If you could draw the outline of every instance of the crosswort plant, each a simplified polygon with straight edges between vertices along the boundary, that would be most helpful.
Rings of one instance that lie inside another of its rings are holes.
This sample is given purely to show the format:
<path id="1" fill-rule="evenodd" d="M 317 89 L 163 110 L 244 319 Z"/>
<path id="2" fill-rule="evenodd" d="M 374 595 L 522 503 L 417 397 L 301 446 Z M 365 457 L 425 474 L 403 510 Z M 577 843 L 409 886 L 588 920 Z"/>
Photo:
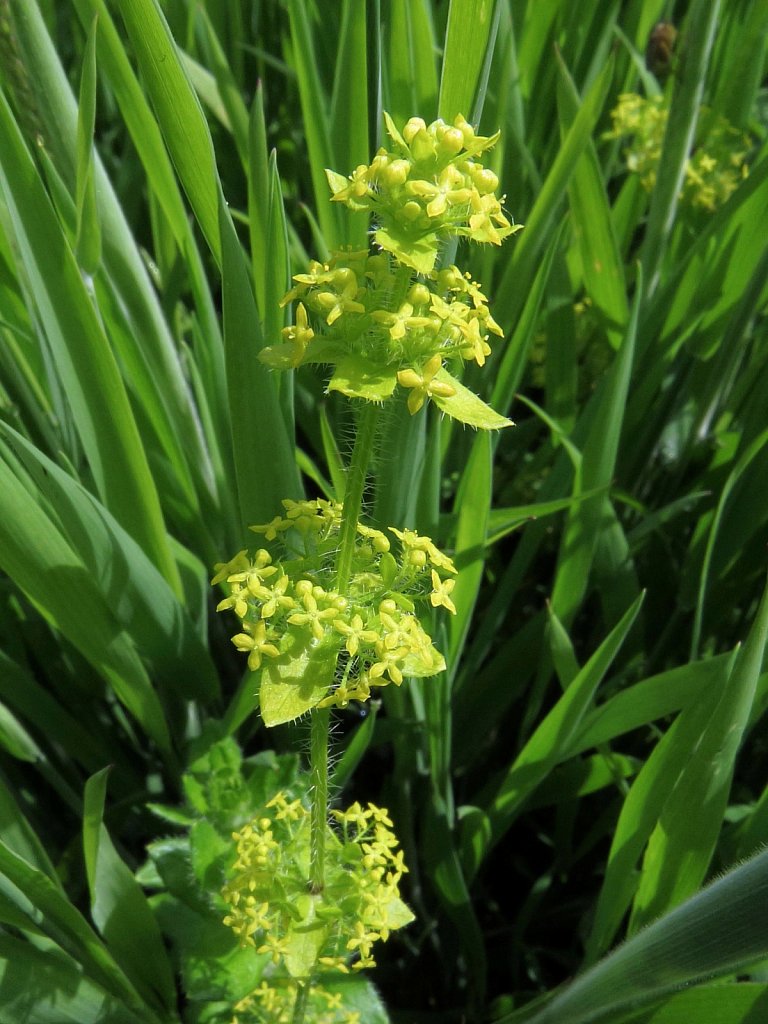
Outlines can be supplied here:
<path id="1" fill-rule="evenodd" d="M 518 230 L 503 212 L 496 175 L 478 160 L 499 138 L 479 136 L 462 115 L 449 124 L 412 117 L 400 132 L 385 114 L 391 145 L 346 178 L 327 170 L 333 201 L 371 214 L 371 251 L 340 250 L 297 275 L 282 304 L 295 303 L 295 322 L 283 330 L 281 341 L 262 350 L 259 357 L 269 366 L 284 371 L 310 363 L 332 366 L 328 388 L 353 400 L 356 428 L 343 502 L 283 500 L 283 508 L 270 522 L 252 526 L 265 545 L 218 566 L 212 582 L 229 588 L 218 609 L 234 611 L 241 625 L 231 642 L 248 657 L 248 669 L 261 673 L 259 700 L 263 722 L 271 727 L 311 714 L 309 801 L 279 792 L 233 835 L 237 853 L 223 895 L 230 909 L 225 921 L 243 944 L 272 957 L 271 979 L 239 1006 L 240 1019 L 301 1022 L 308 1017 L 349 1022 L 349 1016 L 334 1016 L 313 979 L 327 971 L 349 972 L 375 966 L 374 946 L 414 919 L 400 895 L 399 882 L 407 869 L 387 810 L 372 805 L 329 811 L 329 721 L 331 710 L 370 699 L 373 688 L 434 676 L 445 669 L 445 660 L 424 627 L 419 610 L 442 607 L 452 613 L 456 566 L 427 536 L 394 524 L 382 530 L 361 520 L 365 486 L 382 403 L 406 399 L 408 412 L 416 416 L 428 401 L 457 421 L 487 431 L 511 425 L 459 381 L 462 362 L 485 365 L 491 335 L 502 336 L 479 283 L 455 265 L 440 265 L 447 241 L 460 238 L 497 245 Z"/>

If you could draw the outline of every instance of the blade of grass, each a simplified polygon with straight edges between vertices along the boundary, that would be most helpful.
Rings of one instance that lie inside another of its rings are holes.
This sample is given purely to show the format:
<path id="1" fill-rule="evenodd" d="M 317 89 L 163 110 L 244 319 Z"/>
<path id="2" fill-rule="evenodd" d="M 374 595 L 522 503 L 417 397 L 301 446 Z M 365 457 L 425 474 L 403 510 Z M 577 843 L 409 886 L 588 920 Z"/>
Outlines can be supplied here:
<path id="1" fill-rule="evenodd" d="M 77 261 L 85 273 L 94 275 L 100 262 L 101 242 L 95 190 L 93 148 L 93 143 L 96 109 L 96 23 L 90 29 L 86 43 L 81 80 L 78 118 L 77 149 L 78 153 L 76 178 L 77 233 L 75 247 Z"/>
<path id="2" fill-rule="evenodd" d="M 259 81 L 256 87 L 249 120 L 248 149 L 248 208 L 253 279 L 258 311 L 263 314 L 267 307 L 266 284 L 269 262 L 268 229 L 270 210 L 269 198 L 270 194 L 269 162 L 265 116 L 263 87 Z"/>
<path id="3" fill-rule="evenodd" d="M 511 825 L 525 799 L 567 754 L 569 746 L 585 715 L 597 689 L 617 654 L 639 611 L 642 600 L 642 594 L 634 603 L 573 680 L 565 692 L 537 728 L 522 750 L 508 768 L 488 809 L 492 832 L 489 845 L 494 845 Z M 479 866 L 479 861 L 467 862 L 467 873 L 472 877 Z M 465 848 L 461 851 L 465 856 L 472 852 Z M 479 852 L 484 856 L 489 852 L 487 848 Z"/>
<path id="4" fill-rule="evenodd" d="M 692 147 L 704 86 L 707 68 L 720 13 L 720 0 L 694 0 L 687 14 L 684 58 L 680 60 L 679 85 L 673 96 L 640 256 L 646 296 L 653 296 L 660 279 L 660 270 L 674 220 L 686 162 Z"/>
<path id="5" fill-rule="evenodd" d="M 34 992 L 34 1020 L 39 1024 L 141 1024 L 145 1017 L 131 1011 L 122 1001 L 108 994 L 105 988 L 84 977 L 78 964 L 72 959 L 65 957 L 57 950 L 41 950 L 8 934 L 1 934 L 0 939 L 0 977 L 2 981 L 2 993 L 0 997 L 0 1010 L 9 1021 L 29 1021 L 30 992 Z"/>
<path id="6" fill-rule="evenodd" d="M 387 68 L 388 72 L 388 96 L 385 105 L 397 124 L 402 124 L 417 113 L 429 123 L 437 114 L 438 79 L 434 57 L 435 45 L 430 6 L 426 0 L 393 0 L 390 6 L 390 27 Z"/>
<path id="7" fill-rule="evenodd" d="M 159 500 L 119 371 L 76 264 L 4 97 L 0 94 L 0 182 L 27 274 L 32 284 L 39 313 L 46 330 L 94 477 L 106 505 L 146 552 L 177 593 L 181 589 L 177 571 L 169 550 Z"/>
<path id="8" fill-rule="evenodd" d="M 41 510 L 4 461 L 0 458 L 0 565 L 52 624 L 64 634 L 111 684 L 115 692 L 166 756 L 171 757 L 170 739 L 162 707 L 132 644 L 98 590 L 88 569 L 68 545 L 53 523 Z"/>
<path id="9" fill-rule="evenodd" d="M 128 633 L 140 654 L 150 666 L 155 684 L 166 688 L 169 698 L 184 696 L 207 700 L 215 699 L 219 688 L 217 674 L 209 652 L 197 634 L 189 614 L 141 549 L 85 488 L 11 429 L 0 423 L 0 432 L 35 481 L 38 490 L 32 496 L 58 526 L 67 542 L 82 560 L 102 594 L 105 602 Z"/>
<path id="10" fill-rule="evenodd" d="M 309 165 L 315 194 L 315 209 L 325 241 L 330 249 L 338 248 L 343 240 L 340 223 L 339 204 L 330 204 L 325 168 L 349 174 L 353 168 L 337 168 L 331 141 L 331 126 L 323 89 L 317 70 L 318 64 L 312 39 L 312 28 L 305 0 L 292 0 L 288 7 L 291 29 L 292 63 L 297 75 L 307 144 Z"/>
<path id="11" fill-rule="evenodd" d="M 588 143 L 607 97 L 613 74 L 613 57 L 607 63 L 589 89 L 578 113 L 561 144 L 560 148 L 531 210 L 525 219 L 525 228 L 515 240 L 511 256 L 498 286 L 493 313 L 502 324 L 516 324 L 524 307 L 540 264 L 542 251 L 549 245 L 558 221 L 561 203 L 579 157 Z"/>
<path id="12" fill-rule="evenodd" d="M 632 901 L 638 885 L 637 862 L 659 818 L 659 814 L 697 743 L 714 707 L 717 689 L 721 689 L 727 678 L 731 660 L 730 656 L 718 662 L 718 670 L 712 685 L 687 706 L 655 746 L 639 773 L 624 802 L 615 829 L 602 886 L 598 900 L 591 933 L 587 942 L 585 963 L 592 963 L 608 948 Z"/>
<path id="13" fill-rule="evenodd" d="M 456 610 L 449 623 L 449 643 L 446 658 L 450 673 L 454 673 L 464 646 L 483 576 L 485 544 L 492 486 L 491 441 L 488 431 L 480 431 L 476 438 L 456 496 L 455 507 L 456 520 L 455 559 L 459 571 L 452 597 Z"/>
<path id="14" fill-rule="evenodd" d="M 702 882 L 710 863 L 727 805 L 736 758 L 748 720 L 768 639 L 768 587 L 767 585 L 744 648 L 739 652 L 731 673 L 704 732 L 664 806 L 657 825 L 649 840 L 630 925 L 633 931 L 688 898 Z"/>
<path id="15" fill-rule="evenodd" d="M 93 919 L 113 955 L 148 1004 L 154 1007 L 159 1014 L 168 1015 L 176 1005 L 176 995 L 173 971 L 163 944 L 159 928 L 148 903 L 133 874 L 117 853 L 103 823 L 107 779 L 110 769 L 106 768 L 89 779 L 85 786 L 83 824 L 83 848 Z"/>
<path id="16" fill-rule="evenodd" d="M 497 1019 L 497 1024 L 586 1024 L 623 1019 L 619 1013 L 642 1003 L 651 1003 L 674 990 L 712 977 L 729 975 L 768 956 L 768 920 L 763 910 L 768 893 L 768 853 L 763 853 L 734 869 L 638 934 L 550 999 L 544 1007 L 527 1009 Z"/>
<path id="17" fill-rule="evenodd" d="M 708 534 L 700 576 L 692 634 L 690 657 L 694 661 L 698 656 L 701 639 L 702 622 L 713 554 L 723 514 L 732 492 L 753 461 L 760 455 L 768 442 L 768 428 L 751 442 L 743 452 L 726 480 L 719 497 Z"/>
<path id="18" fill-rule="evenodd" d="M 218 215 L 219 181 L 212 141 L 202 109 L 181 62 L 177 47 L 161 9 L 154 0 L 119 0 L 118 5 L 158 119 L 165 143 L 199 224 L 217 263 L 221 265 L 221 244 Z"/>
<path id="19" fill-rule="evenodd" d="M 302 491 L 291 444 L 269 371 L 256 357 L 263 340 L 245 258 L 228 211 L 222 198 L 220 231 L 222 242 L 224 334 L 238 496 L 241 519 L 241 544 L 247 543 L 249 525 L 269 521 L 276 513 L 283 498 L 300 498 Z"/>
<path id="20" fill-rule="evenodd" d="M 483 73 L 488 55 L 493 48 L 498 16 L 497 9 L 500 5 L 497 0 L 451 0 L 449 11 L 440 82 L 438 116 L 450 124 L 458 114 L 477 120 L 479 111 L 482 107 L 481 89 Z"/>
<path id="21" fill-rule="evenodd" d="M 580 255 L 586 290 L 600 316 L 612 347 L 618 349 L 625 334 L 629 317 L 624 272 L 612 223 L 605 185 L 594 145 L 590 140 L 579 159 L 568 189 L 573 231 Z M 577 89 L 559 53 L 558 66 L 561 72 L 558 86 L 558 108 L 560 116 L 561 132 L 564 136 L 578 114 L 580 99 Z"/>
<path id="22" fill-rule="evenodd" d="M 627 397 L 633 361 L 640 293 L 638 288 L 625 338 L 612 367 L 595 399 L 597 404 L 589 433 L 582 452 L 582 484 L 587 491 L 609 486 L 613 475 L 622 430 L 623 414 Z M 605 508 L 608 498 L 594 497 L 574 505 L 563 533 L 552 596 L 552 608 L 566 626 L 570 624 L 586 591 L 597 539 L 605 518 Z"/>
<path id="23" fill-rule="evenodd" d="M 22 859 L 0 840 L 0 871 L 17 888 L 12 897 L 45 933 L 73 957 L 89 977 L 119 999 L 128 1010 L 136 1012 L 140 1019 L 155 1024 L 160 1022 L 153 1009 L 148 1006 L 102 944 L 85 920 L 56 883 L 43 873 Z"/>
<path id="24" fill-rule="evenodd" d="M 329 114 L 330 141 L 335 160 L 335 165 L 342 173 L 349 174 L 357 166 L 369 162 L 368 85 L 368 65 L 366 39 L 367 29 L 367 4 L 354 0 L 343 0 L 333 88 Z M 343 208 L 341 214 L 343 244 L 363 249 L 367 244 L 368 217 Z"/>

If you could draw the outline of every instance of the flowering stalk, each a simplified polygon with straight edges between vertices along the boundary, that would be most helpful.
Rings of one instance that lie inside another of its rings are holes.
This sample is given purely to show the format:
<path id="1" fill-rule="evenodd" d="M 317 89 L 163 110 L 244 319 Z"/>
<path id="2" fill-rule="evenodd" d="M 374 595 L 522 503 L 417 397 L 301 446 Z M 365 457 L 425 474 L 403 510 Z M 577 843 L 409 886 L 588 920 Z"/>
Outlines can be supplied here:
<path id="1" fill-rule="evenodd" d="M 316 708 L 311 716 L 310 763 L 310 782 L 312 797 L 310 829 L 310 849 L 311 853 L 310 880 L 311 891 L 315 894 L 322 893 L 325 883 L 325 842 L 328 818 L 328 773 L 330 708 Z"/>
<path id="2" fill-rule="evenodd" d="M 242 624 L 232 643 L 247 655 L 249 669 L 260 672 L 260 708 L 268 727 L 311 713 L 310 807 L 297 794 L 281 791 L 234 835 L 238 853 L 223 895 L 231 910 L 225 920 L 242 942 L 270 955 L 276 969 L 286 973 L 295 994 L 291 1017 L 271 987 L 252 993 L 254 1004 L 282 1006 L 280 1020 L 301 1024 L 316 1002 L 311 980 L 322 970 L 349 971 L 374 966 L 373 946 L 413 919 L 399 895 L 399 882 L 406 869 L 386 809 L 355 804 L 346 811 L 328 810 L 328 739 L 331 708 L 369 699 L 373 687 L 400 686 L 406 677 L 433 677 L 446 663 L 419 620 L 418 604 L 456 611 L 451 598 L 457 569 L 429 537 L 390 525 L 385 532 L 361 522 L 362 503 L 381 404 L 404 394 L 412 416 L 431 400 L 444 413 L 476 428 L 496 429 L 510 424 L 445 369 L 470 358 L 482 367 L 490 354 L 489 335 L 501 335 L 479 284 L 455 266 L 437 269 L 438 248 L 455 236 L 496 245 L 518 229 L 508 221 L 495 194 L 499 180 L 476 159 L 498 138 L 478 136 L 462 116 L 449 125 L 412 118 L 400 133 L 385 114 L 392 145 L 347 178 L 327 171 L 334 200 L 373 214 L 373 252 L 337 251 L 326 263 L 312 262 L 282 302 L 296 302 L 295 323 L 282 331 L 282 342 L 263 349 L 259 357 L 272 368 L 288 369 L 312 362 L 333 367 L 328 387 L 356 400 L 360 410 L 343 502 L 283 500 L 283 514 L 250 529 L 263 536 L 265 547 L 241 552 L 217 570 L 213 583 L 227 582 L 230 593 L 217 607 L 234 611 Z"/>
<path id="3" fill-rule="evenodd" d="M 349 582 L 353 564 L 356 539 L 366 478 L 373 451 L 379 407 L 372 403 L 367 403 L 363 408 L 357 429 L 355 443 L 346 482 L 340 533 L 340 548 L 338 562 L 336 588 L 341 595 L 345 595 Z"/>

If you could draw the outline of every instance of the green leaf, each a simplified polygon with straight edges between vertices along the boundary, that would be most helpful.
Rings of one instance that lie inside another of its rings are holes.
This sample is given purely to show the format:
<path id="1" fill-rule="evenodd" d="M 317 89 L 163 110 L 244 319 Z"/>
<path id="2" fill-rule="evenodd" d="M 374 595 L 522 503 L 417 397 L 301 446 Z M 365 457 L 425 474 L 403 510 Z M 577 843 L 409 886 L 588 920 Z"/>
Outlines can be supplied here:
<path id="1" fill-rule="evenodd" d="M 93 919 L 111 951 L 147 1002 L 161 1012 L 170 1012 L 175 1005 L 176 999 L 173 971 L 165 950 L 159 928 L 145 897 L 130 870 L 117 853 L 102 820 L 109 768 L 91 777 L 86 784 L 84 797 L 83 844 Z"/>
<path id="2" fill-rule="evenodd" d="M 47 498 L 49 515 L 57 521 L 65 538 L 87 567 L 109 607 L 131 637 L 139 653 L 152 667 L 156 683 L 166 686 L 169 694 L 194 694 L 202 698 L 211 698 L 218 693 L 218 680 L 213 662 L 188 613 L 166 582 L 138 545 L 121 527 L 104 507 L 80 484 L 18 434 L 0 423 L 0 432 L 8 437 L 11 446 L 39 488 L 39 493 L 29 492 L 42 505 Z"/>
<path id="3" fill-rule="evenodd" d="M 443 368 L 436 375 L 435 379 L 450 385 L 456 393 L 449 397 L 431 396 L 433 402 L 445 413 L 458 421 L 478 429 L 487 430 L 494 430 L 513 425 L 511 420 L 497 413 L 474 393 L 453 377 Z"/>
<path id="4" fill-rule="evenodd" d="M 659 272 L 673 225 L 686 164 L 693 145 L 696 126 L 700 111 L 708 63 L 720 16 L 720 0 L 694 0 L 687 22 L 687 34 L 685 48 L 685 74 L 680 77 L 680 87 L 674 90 L 646 225 L 640 257 L 646 291 L 651 296 L 659 283 Z"/>
<path id="5" fill-rule="evenodd" d="M 253 523 L 270 521 L 283 498 L 300 498 L 302 490 L 293 452 L 293 446 L 276 395 L 276 381 L 258 358 L 263 339 L 246 261 L 229 212 L 222 197 L 220 209 L 220 233 L 222 248 L 224 335 L 228 393 L 231 411 L 233 443 L 243 537 L 247 536 L 247 527 Z M 262 471 L 269 464 L 269 474 Z"/>
<path id="6" fill-rule="evenodd" d="M 334 972 L 319 975 L 319 983 L 327 992 L 340 994 L 344 1008 L 352 1015 L 357 1012 L 364 1024 L 389 1024 L 390 1019 L 385 1007 L 374 985 L 360 973 L 352 976 L 345 976 Z"/>
<path id="7" fill-rule="evenodd" d="M 457 522 L 455 545 L 459 571 L 452 597 L 456 612 L 449 620 L 449 636 L 448 661 L 454 674 L 470 627 L 485 568 L 485 543 L 492 485 L 492 455 L 489 435 L 482 433 L 475 438 L 456 498 L 455 507 Z"/>
<path id="8" fill-rule="evenodd" d="M 668 998 L 657 1008 L 630 1013 L 624 1020 L 629 1024 L 689 1024 L 694 1021 L 710 1024 L 758 1024 L 768 1004 L 768 985 L 739 980 L 735 983 L 717 983 L 699 986 L 676 993 Z"/>
<path id="9" fill-rule="evenodd" d="M 586 290 L 599 314 L 612 346 L 617 350 L 625 333 L 629 316 L 624 271 L 610 214 L 605 184 L 594 145 L 590 139 L 578 161 L 568 188 L 569 202 L 573 221 L 572 228 L 579 251 Z M 561 127 L 564 134 L 577 116 L 580 100 L 577 89 L 558 51 L 555 51 L 561 73 L 558 92 Z"/>
<path id="10" fill-rule="evenodd" d="M 33 1024 L 143 1024 L 147 1017 L 133 1012 L 119 1000 L 108 994 L 103 987 L 84 977 L 76 962 L 54 948 L 44 950 L 6 934 L 0 934 L 0 1015 L 3 1020 Z"/>
<path id="11" fill-rule="evenodd" d="M 496 319 L 502 324 L 516 324 L 526 303 L 541 262 L 541 253 L 551 242 L 552 235 L 556 231 L 563 197 L 581 154 L 588 144 L 606 99 L 613 77 L 613 59 L 609 59 L 597 74 L 585 96 L 584 101 L 565 137 L 530 212 L 526 217 L 525 229 L 515 243 L 498 287 L 494 308 Z"/>
<path id="12" fill-rule="evenodd" d="M 0 781 L 0 837 L 11 851 L 45 874 L 59 887 L 60 882 L 55 869 L 42 843 L 22 812 L 9 789 Z"/>
<path id="13" fill-rule="evenodd" d="M 162 706 L 133 645 L 99 591 L 89 570 L 4 461 L 0 457 L 0 565 L 61 633 L 79 649 L 112 685 L 118 697 L 138 720 L 147 734 L 167 756 L 171 756 L 170 738 Z"/>
<path id="14" fill-rule="evenodd" d="M 326 941 L 329 929 L 328 923 L 314 919 L 312 915 L 291 927 L 285 939 L 285 949 L 284 960 L 287 971 L 293 977 L 303 979 L 308 977 L 312 973 Z M 314 906 L 311 898 L 307 896 L 307 902 Z"/>
<path id="15" fill-rule="evenodd" d="M 81 80 L 77 146 L 78 153 L 76 177 L 77 233 L 75 248 L 78 263 L 86 274 L 94 275 L 98 267 L 101 254 L 101 241 L 96 199 L 94 174 L 93 142 L 96 108 L 96 20 L 94 19 L 89 32 L 84 55 Z"/>
<path id="16" fill-rule="evenodd" d="M 593 400 L 595 408 L 588 435 L 582 450 L 582 484 L 585 489 L 593 490 L 608 487 L 614 474 L 633 363 L 639 306 L 643 288 L 640 280 L 626 334 L 609 373 L 602 382 L 602 386 Z M 599 535 L 609 517 L 604 510 L 609 499 L 603 495 L 576 503 L 572 508 L 562 536 L 555 582 L 552 595 L 552 607 L 566 626 L 570 625 L 587 589 L 590 572 Z"/>
<path id="17" fill-rule="evenodd" d="M 59 884 L 15 854 L 0 840 L 0 871 L 15 888 L 9 894 L 24 913 L 31 917 L 31 924 L 47 935 L 72 957 L 90 979 L 118 998 L 127 1008 L 136 1012 L 141 1019 L 155 1024 L 158 1020 L 83 917 L 62 891 Z"/>
<path id="18" fill-rule="evenodd" d="M 149 555 L 172 586 L 180 592 L 178 573 L 170 552 L 157 493 L 119 369 L 74 258 L 4 96 L 0 92 L 0 191 L 4 196 L 16 240 L 60 377 L 99 491 L 107 507 Z"/>
<path id="19" fill-rule="evenodd" d="M 386 366 L 378 367 L 371 363 L 370 359 L 363 356 L 353 354 L 345 357 L 339 362 L 328 384 L 328 391 L 338 391 L 349 397 L 359 398 L 380 403 L 391 396 L 397 383 L 396 369 Z"/>
<path id="20" fill-rule="evenodd" d="M 711 715 L 716 693 L 725 682 L 729 670 L 728 659 L 720 659 L 717 665 L 717 672 L 708 687 L 702 686 L 656 745 L 638 774 L 624 801 L 615 830 L 586 952 L 586 963 L 592 963 L 608 948 L 635 895 L 639 880 L 637 862 L 668 798 L 698 743 L 699 738 Z"/>
<path id="21" fill-rule="evenodd" d="M 495 11 L 500 5 L 494 0 L 452 0 L 449 9 L 439 97 L 439 117 L 451 124 L 456 115 L 462 114 L 469 119 L 475 116 L 475 99 L 483 68 L 494 43 L 496 26 Z"/>
<path id="22" fill-rule="evenodd" d="M 412 235 L 398 229 L 395 224 L 388 227 L 380 227 L 374 232 L 375 242 L 387 251 L 392 253 L 400 262 L 422 274 L 427 275 L 433 271 L 436 261 L 439 248 L 439 236 L 435 233 L 424 235 Z"/>
<path id="23" fill-rule="evenodd" d="M 747 724 L 768 639 L 768 586 L 744 647 L 740 650 L 730 675 L 697 746 L 692 752 L 659 817 L 658 823 L 648 843 L 631 923 L 633 930 L 658 916 L 692 894 L 704 879 L 720 831 L 733 777 L 735 759 Z"/>
<path id="24" fill-rule="evenodd" d="M 540 1009 L 533 1007 L 498 1019 L 497 1024 L 591 1024 L 622 1021 L 630 1008 L 655 1002 L 676 989 L 713 977 L 731 975 L 768 957 L 768 920 L 763 910 L 768 896 L 768 853 L 763 852 L 725 875 L 666 915 L 635 935 L 603 960 L 558 992 Z"/>
<path id="25" fill-rule="evenodd" d="M 351 169 L 369 160 L 369 100 L 368 96 L 369 62 L 375 55 L 369 51 L 369 33 L 376 31 L 377 27 L 368 13 L 369 6 L 356 0 L 342 0 L 338 47 L 334 64 L 334 81 L 329 113 L 330 139 L 337 164 L 341 169 Z M 345 222 L 343 235 L 344 243 L 358 249 L 367 245 L 368 218 L 342 208 L 342 216 Z"/>
<path id="26" fill-rule="evenodd" d="M 526 798 L 566 755 L 570 742 L 579 728 L 597 689 L 613 661 L 637 616 L 644 595 L 640 595 L 573 680 L 555 705 L 539 725 L 518 756 L 506 772 L 488 810 L 494 842 L 509 828 Z M 471 866 L 472 872 L 478 867 L 477 863 Z"/>
<path id="27" fill-rule="evenodd" d="M 42 751 L 16 717 L 6 706 L 0 703 L 0 746 L 13 757 L 32 764 L 43 761 L 45 757 Z"/>
<path id="28" fill-rule="evenodd" d="M 265 725 L 270 727 L 297 719 L 320 702 L 326 694 L 333 681 L 338 653 L 338 647 L 319 644 L 310 637 L 300 640 L 291 651 L 276 658 L 266 659 L 262 669 L 260 692 L 260 708 Z"/>
<path id="29" fill-rule="evenodd" d="M 434 55 L 437 48 L 433 29 L 431 5 L 425 0 L 394 0 L 390 5 L 389 24 L 390 28 L 388 61 L 389 83 L 389 96 L 387 104 L 395 120 L 403 124 L 412 116 L 418 113 L 429 123 L 437 109 L 438 81 Z"/>
<path id="30" fill-rule="evenodd" d="M 181 62 L 177 47 L 164 16 L 156 0 L 119 0 L 118 5 L 133 47 L 167 147 L 196 217 L 217 262 L 221 263 L 221 247 L 218 211 L 219 182 L 211 136 L 202 109 Z"/>
<path id="31" fill-rule="evenodd" d="M 293 0 L 288 9 L 290 20 L 293 65 L 297 74 L 303 117 L 303 123 L 309 158 L 309 167 L 315 195 L 315 207 L 325 241 L 330 249 L 338 248 L 341 240 L 340 227 L 341 214 L 337 205 L 327 202 L 327 181 L 324 169 L 335 164 L 331 141 L 331 126 L 327 103 L 319 70 L 322 65 L 316 54 L 311 23 L 306 0 Z"/>

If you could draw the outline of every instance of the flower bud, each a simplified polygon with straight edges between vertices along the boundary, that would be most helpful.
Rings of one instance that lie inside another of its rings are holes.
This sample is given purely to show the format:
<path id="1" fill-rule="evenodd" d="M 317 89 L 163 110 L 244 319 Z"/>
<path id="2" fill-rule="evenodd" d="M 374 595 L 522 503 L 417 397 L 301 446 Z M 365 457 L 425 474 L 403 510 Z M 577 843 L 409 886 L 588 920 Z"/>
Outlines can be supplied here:
<path id="1" fill-rule="evenodd" d="M 381 184 L 388 188 L 395 188 L 403 184 L 407 179 L 410 169 L 410 164 L 407 160 L 401 159 L 397 159 L 390 162 L 386 168 L 382 170 L 380 177 Z"/>
<path id="2" fill-rule="evenodd" d="M 355 273 L 350 267 L 339 267 L 332 272 L 331 281 L 334 287 L 343 290 L 347 287 L 353 287 L 357 290 L 358 282 Z"/>
<path id="3" fill-rule="evenodd" d="M 426 130 L 426 124 L 422 118 L 417 117 L 413 117 L 405 124 L 403 131 L 403 138 L 409 145 L 418 132 Z"/>
<path id="4" fill-rule="evenodd" d="M 420 163 L 430 161 L 436 156 L 437 150 L 435 141 L 425 129 L 417 133 L 410 144 L 411 151 L 415 161 Z"/>
<path id="5" fill-rule="evenodd" d="M 466 120 L 463 115 L 459 114 L 454 120 L 454 124 L 457 129 L 461 131 L 464 140 L 464 144 L 467 146 L 475 139 L 475 132 L 473 128 Z"/>
<path id="6" fill-rule="evenodd" d="M 464 145 L 464 137 L 462 132 L 457 127 L 450 127 L 443 132 L 439 142 L 439 149 L 442 154 L 456 155 L 460 152 Z"/>
<path id="7" fill-rule="evenodd" d="M 331 292 L 326 291 L 314 294 L 312 297 L 312 303 L 317 310 L 322 311 L 328 311 L 337 305 L 338 301 L 338 297 Z"/>
<path id="8" fill-rule="evenodd" d="M 380 176 L 387 168 L 390 162 L 388 155 L 384 150 L 380 150 L 376 155 L 372 161 L 369 170 L 369 176 L 370 180 L 378 180 Z"/>
<path id="9" fill-rule="evenodd" d="M 410 289 L 407 295 L 407 301 L 413 306 L 423 306 L 428 304 L 431 298 L 431 294 L 429 290 L 424 284 L 416 283 Z"/>
<path id="10" fill-rule="evenodd" d="M 481 194 L 485 194 L 493 192 L 498 188 L 499 182 L 497 175 L 488 168 L 478 168 L 472 175 L 472 179 L 475 186 Z"/>
<path id="11" fill-rule="evenodd" d="M 456 267 L 452 266 L 444 269 L 439 272 L 437 278 L 438 287 L 442 291 L 450 291 L 463 290 L 463 283 L 462 278 Z"/>
<path id="12" fill-rule="evenodd" d="M 415 201 L 411 200 L 403 205 L 402 210 L 403 219 L 410 221 L 414 221 L 421 217 L 422 213 L 422 207 Z"/>

